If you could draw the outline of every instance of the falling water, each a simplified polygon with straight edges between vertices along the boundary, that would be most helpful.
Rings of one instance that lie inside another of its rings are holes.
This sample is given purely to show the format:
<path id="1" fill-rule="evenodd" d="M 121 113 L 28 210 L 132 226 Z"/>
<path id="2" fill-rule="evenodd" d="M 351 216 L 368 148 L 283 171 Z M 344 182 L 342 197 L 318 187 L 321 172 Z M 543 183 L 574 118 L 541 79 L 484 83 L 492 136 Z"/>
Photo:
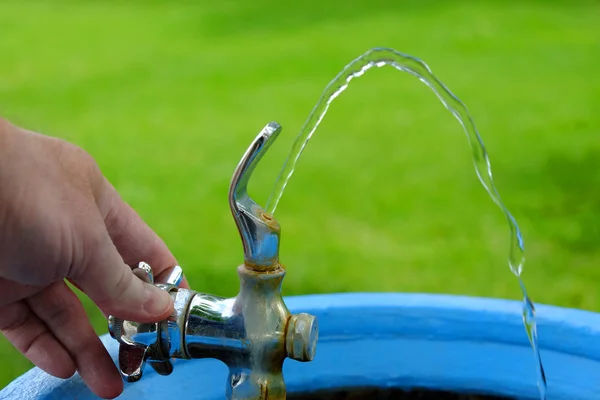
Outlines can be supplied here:
<path id="1" fill-rule="evenodd" d="M 538 347 L 534 305 L 528 295 L 521 277 L 524 260 L 524 245 L 522 235 L 515 219 L 504 205 L 494 184 L 490 162 L 482 140 L 466 107 L 448 88 L 433 75 L 431 70 L 423 61 L 388 48 L 376 48 L 370 50 L 347 65 L 328 85 L 306 121 L 296 140 L 277 180 L 266 207 L 268 214 L 274 214 L 288 182 L 293 174 L 297 163 L 304 149 L 326 114 L 330 105 L 348 86 L 352 79 L 360 77 L 371 68 L 389 65 L 400 71 L 404 71 L 416 77 L 433 91 L 444 105 L 461 124 L 467 136 L 471 149 L 477 175 L 480 181 L 495 203 L 500 207 L 508 222 L 510 230 L 509 267 L 518 280 L 523 294 L 523 319 L 528 337 L 534 352 L 538 377 L 538 386 L 542 400 L 546 399 L 546 380 L 543 366 Z"/>

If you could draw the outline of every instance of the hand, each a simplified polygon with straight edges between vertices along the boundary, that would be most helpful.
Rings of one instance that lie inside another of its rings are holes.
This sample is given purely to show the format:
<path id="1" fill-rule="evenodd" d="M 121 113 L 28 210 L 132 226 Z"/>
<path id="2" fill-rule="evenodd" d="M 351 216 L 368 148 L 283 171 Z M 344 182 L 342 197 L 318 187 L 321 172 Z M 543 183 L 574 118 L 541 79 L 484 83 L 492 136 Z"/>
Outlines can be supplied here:
<path id="1" fill-rule="evenodd" d="M 79 148 L 64 141 L 20 129 L 0 119 L 0 330 L 13 345 L 42 370 L 57 377 L 68 378 L 77 371 L 95 394 L 103 398 L 114 398 L 122 392 L 123 384 L 117 369 L 93 329 L 79 300 L 65 281 L 70 282 L 91 298 L 104 314 L 141 322 L 151 322 L 165 319 L 173 310 L 172 300 L 167 293 L 136 278 L 130 269 L 140 261 L 149 263 L 158 282 L 177 263 L 165 244 L 119 196 L 102 174 L 91 156 Z M 184 279 L 182 286 L 189 287 Z"/>

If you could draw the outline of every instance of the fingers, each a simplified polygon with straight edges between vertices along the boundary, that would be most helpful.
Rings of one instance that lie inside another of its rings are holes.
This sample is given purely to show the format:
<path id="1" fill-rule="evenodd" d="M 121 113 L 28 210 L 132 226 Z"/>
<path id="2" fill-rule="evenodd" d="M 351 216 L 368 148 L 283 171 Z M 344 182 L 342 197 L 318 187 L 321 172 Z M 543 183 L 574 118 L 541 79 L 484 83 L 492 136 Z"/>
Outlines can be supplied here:
<path id="1" fill-rule="evenodd" d="M 101 197 L 97 203 L 104 218 L 107 230 L 115 246 L 126 264 L 133 266 L 142 261 L 146 262 L 152 267 L 155 277 L 165 274 L 178 263 L 164 242 L 142 219 L 128 204 L 124 202 L 110 183 L 104 179 L 104 188 L 101 192 Z M 187 281 L 184 277 L 180 287 L 189 288 Z"/>
<path id="2" fill-rule="evenodd" d="M 39 286 L 25 285 L 6 279 L 0 277 L 0 308 L 16 302 L 26 298 L 43 289 Z"/>
<path id="3" fill-rule="evenodd" d="M 66 379 L 75 373 L 75 363 L 65 348 L 54 336 L 45 324 L 36 316 L 25 302 L 20 301 L 0 308 L 0 330 L 15 347 L 32 362 L 49 374 L 57 377 Z"/>
<path id="4" fill-rule="evenodd" d="M 103 398 L 115 398 L 122 392 L 123 386 L 122 380 L 112 360 L 91 326 L 81 303 L 75 293 L 62 281 L 53 284 L 46 289 L 28 299 L 27 302 L 32 311 L 43 321 L 45 325 L 60 342 L 63 348 L 70 354 L 81 377 L 95 394 Z"/>
<path id="5" fill-rule="evenodd" d="M 124 263 L 112 242 L 106 231 L 95 234 L 101 237 L 96 238 L 94 245 L 89 245 L 85 260 L 79 268 L 73 271 L 73 275 L 67 278 L 89 296 L 104 313 L 139 322 L 153 322 L 165 319 L 169 316 L 173 309 L 173 303 L 171 297 L 167 292 L 149 284 L 145 283 L 133 274 L 130 267 Z"/>

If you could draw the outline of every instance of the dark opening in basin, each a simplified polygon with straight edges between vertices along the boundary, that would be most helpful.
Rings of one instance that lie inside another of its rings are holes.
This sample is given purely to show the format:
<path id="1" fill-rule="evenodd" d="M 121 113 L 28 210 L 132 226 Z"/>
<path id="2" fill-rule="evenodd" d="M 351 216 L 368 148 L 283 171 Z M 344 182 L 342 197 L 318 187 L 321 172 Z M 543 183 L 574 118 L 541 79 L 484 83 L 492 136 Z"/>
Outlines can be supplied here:
<path id="1" fill-rule="evenodd" d="M 288 394 L 287 399 L 290 400 L 515 400 L 514 398 L 472 394 L 458 394 L 449 392 L 425 390 L 414 390 L 406 391 L 401 389 L 391 388 L 350 388 L 346 389 L 326 390 L 302 394 L 303 393 Z"/>

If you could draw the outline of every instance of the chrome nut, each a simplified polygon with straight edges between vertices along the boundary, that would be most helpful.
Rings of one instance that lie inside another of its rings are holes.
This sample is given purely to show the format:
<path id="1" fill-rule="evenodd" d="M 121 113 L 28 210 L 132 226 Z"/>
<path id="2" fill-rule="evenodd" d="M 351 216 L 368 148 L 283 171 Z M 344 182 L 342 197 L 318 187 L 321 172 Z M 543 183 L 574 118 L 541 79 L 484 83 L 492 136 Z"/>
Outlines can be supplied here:
<path id="1" fill-rule="evenodd" d="M 318 323 L 316 317 L 303 313 L 291 315 L 286 331 L 286 351 L 289 358 L 303 362 L 312 361 L 315 356 L 318 337 Z"/>

